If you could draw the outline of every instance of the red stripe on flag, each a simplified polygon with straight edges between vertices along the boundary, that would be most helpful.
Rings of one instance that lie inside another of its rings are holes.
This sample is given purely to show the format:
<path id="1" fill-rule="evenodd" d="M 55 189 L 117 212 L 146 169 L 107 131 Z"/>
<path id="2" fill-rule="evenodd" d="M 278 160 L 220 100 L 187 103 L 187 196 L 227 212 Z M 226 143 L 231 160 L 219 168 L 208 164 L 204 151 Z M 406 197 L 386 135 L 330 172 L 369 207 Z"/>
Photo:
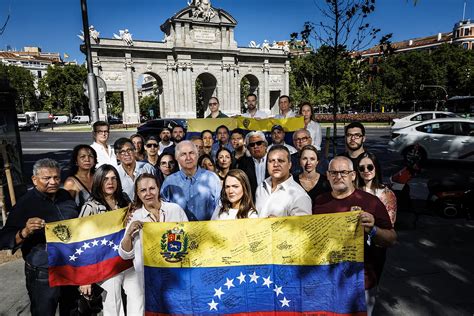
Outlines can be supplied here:
<path id="1" fill-rule="evenodd" d="M 224 315 L 231 316 L 293 316 L 297 315 L 308 316 L 366 316 L 368 312 L 345 313 L 344 314 L 327 311 L 322 311 L 300 312 L 281 312 L 274 311 L 270 312 L 255 312 L 249 313 L 227 314 Z M 145 312 L 145 316 L 168 316 L 172 314 L 161 313 Z M 173 316 L 184 316 L 186 315 L 181 315 L 173 314 Z"/>
<path id="2" fill-rule="evenodd" d="M 52 267 L 48 267 L 49 277 L 49 283 L 51 287 L 55 286 L 70 285 L 83 285 L 95 283 L 102 281 L 114 276 L 123 271 L 133 266 L 132 260 L 123 260 L 121 257 L 117 256 L 103 261 L 99 263 L 81 267 L 66 266 Z"/>

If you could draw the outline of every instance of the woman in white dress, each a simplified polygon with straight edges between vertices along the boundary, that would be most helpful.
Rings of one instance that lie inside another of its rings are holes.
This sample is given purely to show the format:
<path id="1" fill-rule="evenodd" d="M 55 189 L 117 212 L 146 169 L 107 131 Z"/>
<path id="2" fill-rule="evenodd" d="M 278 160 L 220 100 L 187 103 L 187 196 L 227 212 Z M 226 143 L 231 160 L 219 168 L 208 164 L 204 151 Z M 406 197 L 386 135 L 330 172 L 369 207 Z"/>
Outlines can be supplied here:
<path id="1" fill-rule="evenodd" d="M 321 125 L 317 122 L 313 120 L 314 115 L 313 108 L 310 103 L 304 102 L 300 107 L 299 114 L 303 116 L 304 118 L 305 129 L 306 129 L 310 132 L 312 140 L 312 145 L 316 147 L 319 152 L 321 149 L 322 136 Z"/>
<path id="2" fill-rule="evenodd" d="M 132 299 L 141 303 L 144 310 L 144 269 L 142 245 L 140 232 L 144 222 L 187 222 L 188 219 L 184 211 L 178 204 L 165 202 L 160 199 L 160 188 L 156 178 L 153 174 L 144 173 L 138 177 L 135 183 L 135 197 L 132 210 L 133 214 L 121 243 L 118 251 L 120 256 L 126 260 L 133 259 L 134 271 L 136 273 L 139 285 L 139 290 L 135 292 Z M 143 315 L 144 311 L 139 312 L 131 315 Z"/>
<path id="3" fill-rule="evenodd" d="M 253 218 L 258 218 L 258 214 L 255 205 L 254 206 L 252 193 L 248 177 L 241 169 L 233 169 L 229 171 L 224 179 L 221 194 L 220 204 L 216 208 L 211 219 L 212 220 L 225 220 L 230 219 Z"/>

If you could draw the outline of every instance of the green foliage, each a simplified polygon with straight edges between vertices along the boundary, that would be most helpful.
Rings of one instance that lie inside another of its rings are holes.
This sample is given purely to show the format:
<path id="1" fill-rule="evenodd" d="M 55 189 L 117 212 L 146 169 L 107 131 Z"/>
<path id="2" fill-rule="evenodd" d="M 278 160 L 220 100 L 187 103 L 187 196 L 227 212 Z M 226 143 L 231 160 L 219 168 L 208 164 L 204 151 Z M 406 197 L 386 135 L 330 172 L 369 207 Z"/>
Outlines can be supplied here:
<path id="1" fill-rule="evenodd" d="M 85 66 L 73 65 L 58 66 L 56 65 L 50 65 L 47 69 L 47 73 L 43 78 L 39 80 L 39 89 L 41 93 L 41 100 L 43 103 L 43 109 L 51 111 L 56 114 L 67 114 L 72 113 L 73 115 L 80 114 L 85 114 L 89 113 L 88 100 L 83 93 L 83 83 L 87 78 L 87 70 Z"/>
<path id="2" fill-rule="evenodd" d="M 140 113 L 146 113 L 146 115 L 149 115 L 149 109 L 153 109 L 155 116 L 158 112 L 159 106 L 159 102 L 156 95 L 152 94 L 151 94 L 141 98 L 139 103 L 140 109 Z"/>
<path id="3" fill-rule="evenodd" d="M 111 115 L 117 117 L 122 117 L 123 108 L 122 93 L 123 92 L 107 92 L 106 94 L 107 112 Z"/>
<path id="4" fill-rule="evenodd" d="M 30 110 L 37 110 L 41 109 L 40 104 L 35 92 L 35 78 L 33 74 L 28 70 L 22 67 L 18 67 L 13 65 L 6 65 L 0 64 L 0 77 L 6 77 L 9 81 L 10 86 L 16 91 L 15 96 L 15 101 L 17 113 L 21 113 Z"/>

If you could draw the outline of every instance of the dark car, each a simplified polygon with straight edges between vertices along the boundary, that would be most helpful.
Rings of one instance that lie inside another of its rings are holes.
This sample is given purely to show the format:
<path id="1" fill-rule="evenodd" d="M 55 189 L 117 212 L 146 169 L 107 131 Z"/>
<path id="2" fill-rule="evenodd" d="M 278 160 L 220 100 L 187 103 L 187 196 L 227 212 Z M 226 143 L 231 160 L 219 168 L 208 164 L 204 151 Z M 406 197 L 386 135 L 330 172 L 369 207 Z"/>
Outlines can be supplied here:
<path id="1" fill-rule="evenodd" d="M 187 127 L 187 119 L 174 119 L 168 118 L 170 119 L 160 119 L 150 120 L 140 125 L 137 129 L 137 133 L 141 135 L 145 138 L 152 136 L 158 137 L 162 130 L 166 127 L 170 129 L 176 126 L 182 126 L 186 131 Z"/>
<path id="2" fill-rule="evenodd" d="M 123 120 L 121 118 L 117 117 L 109 116 L 108 119 L 108 123 L 112 125 L 117 124 L 123 124 Z"/>

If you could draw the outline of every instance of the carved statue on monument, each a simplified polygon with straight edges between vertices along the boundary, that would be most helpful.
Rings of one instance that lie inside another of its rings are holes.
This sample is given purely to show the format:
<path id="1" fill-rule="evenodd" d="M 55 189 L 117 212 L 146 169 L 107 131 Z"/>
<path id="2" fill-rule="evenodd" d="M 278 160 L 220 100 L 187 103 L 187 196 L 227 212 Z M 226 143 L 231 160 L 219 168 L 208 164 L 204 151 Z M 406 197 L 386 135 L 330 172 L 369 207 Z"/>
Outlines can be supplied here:
<path id="1" fill-rule="evenodd" d="M 264 40 L 264 41 L 261 47 L 262 51 L 262 52 L 266 52 L 269 53 L 270 51 L 270 45 L 268 40 Z"/>
<path id="2" fill-rule="evenodd" d="M 130 31 L 127 29 L 123 30 L 119 30 L 119 34 L 121 35 L 114 34 L 116 33 L 113 34 L 115 39 L 119 39 L 123 40 L 125 44 L 129 46 L 133 46 L 134 45 L 133 43 L 132 34 L 128 32 Z"/>
<path id="3" fill-rule="evenodd" d="M 199 17 L 203 18 L 203 20 L 207 22 L 211 20 L 216 14 L 213 8 L 212 9 L 211 1 L 209 0 L 190 0 L 187 5 L 195 7 L 193 10 L 193 17 L 195 18 L 199 18 Z"/>
<path id="4" fill-rule="evenodd" d="M 99 37 L 100 33 L 95 29 L 93 25 L 90 25 L 89 30 L 89 34 L 90 38 L 94 43 L 98 44 L 99 42 Z M 82 30 L 80 35 L 77 36 L 81 39 L 84 43 L 84 33 Z"/>

